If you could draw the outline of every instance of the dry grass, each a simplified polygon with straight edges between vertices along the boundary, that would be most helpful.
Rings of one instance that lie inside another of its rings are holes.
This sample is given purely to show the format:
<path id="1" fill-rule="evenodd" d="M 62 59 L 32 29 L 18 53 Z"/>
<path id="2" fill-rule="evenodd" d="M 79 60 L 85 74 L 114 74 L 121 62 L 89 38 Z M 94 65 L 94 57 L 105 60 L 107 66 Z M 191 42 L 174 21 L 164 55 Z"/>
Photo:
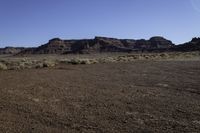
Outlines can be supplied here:
<path id="1" fill-rule="evenodd" d="M 0 62 L 0 70 L 7 70 L 7 66 L 4 64 Z"/>
<path id="2" fill-rule="evenodd" d="M 82 55 L 76 56 L 78 55 L 71 56 L 73 55 L 67 56 L 61 56 L 57 55 L 57 56 L 48 55 L 39 57 L 38 55 L 29 57 L 16 57 L 4 58 L 0 60 L 0 70 L 17 70 L 26 69 L 37 68 L 35 69 L 41 68 L 45 68 L 54 67 L 59 64 L 67 64 L 80 65 L 84 65 L 100 63 L 105 63 L 126 62 L 131 62 L 139 60 L 157 60 L 155 61 L 164 60 L 181 60 L 200 59 L 200 52 L 184 52 L 186 53 L 180 52 L 173 52 L 169 53 L 141 53 L 121 54 L 116 54 L 104 56 L 88 55 Z"/>
<path id="3" fill-rule="evenodd" d="M 43 67 L 55 67 L 56 66 L 56 62 L 54 61 L 48 60 L 44 60 L 43 65 Z"/>
<path id="4" fill-rule="evenodd" d="M 75 58 L 71 59 L 64 59 L 58 60 L 59 63 L 70 64 L 76 65 L 83 64 L 94 64 L 99 63 L 96 59 L 92 59 L 82 58 L 84 59 L 78 58 Z"/>

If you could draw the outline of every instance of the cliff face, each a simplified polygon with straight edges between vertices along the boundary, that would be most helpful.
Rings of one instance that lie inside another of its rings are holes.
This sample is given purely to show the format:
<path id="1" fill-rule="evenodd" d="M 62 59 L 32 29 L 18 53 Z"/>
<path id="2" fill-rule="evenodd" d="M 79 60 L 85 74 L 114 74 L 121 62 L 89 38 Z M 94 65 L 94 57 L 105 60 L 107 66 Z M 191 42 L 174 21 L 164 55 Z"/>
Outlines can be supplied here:
<path id="1" fill-rule="evenodd" d="M 166 38 L 160 37 L 152 37 L 149 41 L 151 45 L 152 48 L 162 48 L 160 49 L 165 48 L 169 48 L 174 46 L 172 42 L 169 40 L 164 39 Z"/>
<path id="2" fill-rule="evenodd" d="M 23 54 L 31 53 L 34 54 L 58 54 L 77 53 L 88 53 L 107 52 L 130 52 L 134 50 L 140 50 L 159 49 L 169 48 L 175 45 L 170 41 L 162 37 L 154 37 L 149 40 L 143 40 L 145 39 L 139 40 L 125 39 L 121 39 L 102 37 L 96 37 L 93 39 L 73 40 L 62 40 L 58 38 L 53 39 L 48 42 L 48 43 L 41 46 L 35 49 L 27 50 L 20 52 Z"/>
<path id="3" fill-rule="evenodd" d="M 63 53 L 67 51 L 70 51 L 72 43 L 73 45 L 75 41 L 71 40 L 62 40 L 58 38 L 55 38 L 51 40 L 50 39 L 48 43 L 40 46 L 36 48 L 34 49 L 36 50 L 33 50 L 32 54 L 59 54 Z"/>
<path id="4" fill-rule="evenodd" d="M 190 42 L 180 45 L 174 45 L 171 41 L 166 39 L 162 37 L 156 36 L 157 37 L 153 37 L 148 40 L 142 39 L 138 40 L 130 39 L 121 39 L 102 37 L 96 37 L 93 39 L 71 40 L 62 40 L 58 38 L 55 38 L 49 41 L 48 43 L 35 48 L 14 48 L 10 47 L 2 49 L 0 49 L 0 54 L 17 54 L 17 53 L 22 55 L 25 54 L 58 54 L 79 53 L 89 53 L 110 52 L 121 52 L 142 51 L 189 51 L 200 50 L 200 38 L 193 38 Z"/>

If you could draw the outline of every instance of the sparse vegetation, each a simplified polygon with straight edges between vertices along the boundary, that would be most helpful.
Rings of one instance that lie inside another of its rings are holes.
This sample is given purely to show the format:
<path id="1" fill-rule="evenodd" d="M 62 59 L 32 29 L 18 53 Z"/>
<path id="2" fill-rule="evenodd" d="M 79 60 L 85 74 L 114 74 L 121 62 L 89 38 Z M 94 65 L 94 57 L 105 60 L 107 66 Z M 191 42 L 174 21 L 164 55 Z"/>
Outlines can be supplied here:
<path id="1" fill-rule="evenodd" d="M 55 57 L 49 56 L 44 57 L 46 58 L 38 58 L 34 57 L 28 58 L 15 58 L 1 59 L 0 61 L 1 63 L 0 70 L 16 70 L 27 69 L 36 68 L 36 69 L 40 68 L 44 68 L 55 67 L 56 65 L 63 64 L 83 65 L 87 64 L 87 65 L 91 64 L 102 63 L 106 63 L 125 62 L 130 62 L 140 60 L 158 60 L 156 61 L 163 60 L 176 60 L 195 59 L 200 59 L 200 52 L 173 52 L 169 53 L 137 53 L 118 55 L 109 55 L 100 57 L 96 56 L 86 57 L 88 56 L 66 57 L 59 58 L 59 56 Z"/>
<path id="2" fill-rule="evenodd" d="M 56 63 L 53 61 L 49 60 L 45 60 L 43 63 L 43 67 L 52 67 L 56 66 Z"/>
<path id="3" fill-rule="evenodd" d="M 7 66 L 4 64 L 0 62 L 0 70 L 7 70 Z"/>
<path id="4" fill-rule="evenodd" d="M 82 58 L 84 59 L 76 58 L 72 58 L 74 59 L 63 59 L 59 61 L 60 63 L 69 64 L 77 65 L 80 64 L 95 64 L 99 62 L 95 59 L 90 59 L 84 58 L 86 59 Z"/>

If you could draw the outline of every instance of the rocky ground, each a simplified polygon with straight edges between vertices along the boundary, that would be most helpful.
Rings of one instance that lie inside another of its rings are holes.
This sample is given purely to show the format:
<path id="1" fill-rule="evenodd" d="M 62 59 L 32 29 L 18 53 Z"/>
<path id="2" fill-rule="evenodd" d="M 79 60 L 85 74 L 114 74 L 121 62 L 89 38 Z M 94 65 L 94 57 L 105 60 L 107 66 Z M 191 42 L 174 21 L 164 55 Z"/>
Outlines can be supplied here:
<path id="1" fill-rule="evenodd" d="M 80 65 L 60 64 L 54 68 L 16 70 L 0 71 L 0 132 L 13 133 L 23 133 L 32 132 L 37 133 L 46 132 L 50 133 L 67 132 L 121 132 L 147 132 L 152 133 L 156 132 L 160 133 L 162 132 L 171 133 L 176 132 L 185 133 L 192 132 L 196 133 L 200 132 L 200 60 L 196 59 L 194 60 L 138 60 L 131 62 L 120 62 L 100 63 L 87 65 Z"/>

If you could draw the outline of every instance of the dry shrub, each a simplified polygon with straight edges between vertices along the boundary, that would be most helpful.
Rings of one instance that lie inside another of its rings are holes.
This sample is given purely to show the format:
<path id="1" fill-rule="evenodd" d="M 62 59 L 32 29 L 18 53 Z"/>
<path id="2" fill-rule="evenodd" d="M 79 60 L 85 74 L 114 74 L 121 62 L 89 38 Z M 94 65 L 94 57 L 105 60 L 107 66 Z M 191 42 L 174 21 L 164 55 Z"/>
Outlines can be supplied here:
<path id="1" fill-rule="evenodd" d="M 67 64 L 69 64 L 70 60 L 68 59 L 62 59 L 57 61 L 60 63 Z"/>
<path id="2" fill-rule="evenodd" d="M 67 63 L 75 65 L 82 64 L 93 64 L 97 62 L 94 60 L 86 59 L 82 59 L 76 58 L 74 59 L 68 60 Z"/>
<path id="3" fill-rule="evenodd" d="M 68 61 L 69 64 L 78 65 L 76 64 L 81 64 L 81 63 L 80 59 L 72 59 Z"/>
<path id="4" fill-rule="evenodd" d="M 56 63 L 52 61 L 44 61 L 43 63 L 43 67 L 55 67 L 56 65 Z"/>
<path id="5" fill-rule="evenodd" d="M 4 64 L 0 62 L 0 70 L 7 70 L 7 66 Z"/>
<path id="6" fill-rule="evenodd" d="M 34 68 L 39 69 L 39 68 L 43 68 L 43 63 L 41 62 L 37 62 L 34 64 Z"/>
<path id="7" fill-rule="evenodd" d="M 32 64 L 32 62 L 26 59 L 20 59 L 22 60 L 17 60 L 7 61 L 6 64 L 9 70 L 19 70 L 29 68 L 31 68 Z"/>
<path id="8" fill-rule="evenodd" d="M 95 64 L 100 62 L 96 59 L 90 59 L 89 62 L 90 60 L 90 64 Z"/>
<path id="9" fill-rule="evenodd" d="M 88 59 L 81 59 L 80 62 L 82 64 L 91 64 L 90 60 Z"/>

